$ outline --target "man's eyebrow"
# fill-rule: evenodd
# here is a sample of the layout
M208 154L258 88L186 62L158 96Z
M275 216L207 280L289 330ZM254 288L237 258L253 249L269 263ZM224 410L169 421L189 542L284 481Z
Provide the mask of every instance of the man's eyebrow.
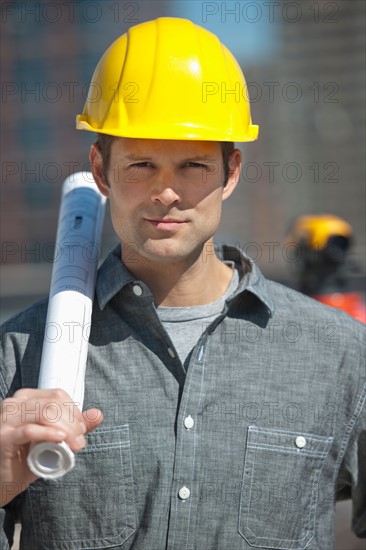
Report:
M201 160L206 161L210 161L214 162L218 160L217 157L209 155L199 155L197 156L191 156L185 157L181 160L186 161L197 161Z
M177 161L178 163L190 161L208 161L215 162L218 160L215 156L209 155L197 155L195 156L189 156L183 157ZM150 156L146 156L142 153L140 154L134 154L124 155L125 160L139 160L143 159L147 161L152 161L157 160Z
M137 154L131 154L129 155L124 155L124 158L128 160L138 160L142 159L151 161L154 159L151 157L147 156L143 154L135 155Z

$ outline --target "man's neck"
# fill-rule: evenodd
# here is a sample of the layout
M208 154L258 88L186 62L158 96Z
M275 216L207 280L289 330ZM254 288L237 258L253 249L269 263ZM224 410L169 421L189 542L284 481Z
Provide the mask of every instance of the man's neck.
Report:
M148 286L154 297L154 301L156 305L168 307L187 307L212 303L224 294L231 280L233 272L230 267L217 258L213 251L213 243L205 243L209 246L203 248L201 252L193 259L186 259L182 261L169 263L159 262L152 262L145 258L140 258L132 263L125 262L126 266L133 275Z

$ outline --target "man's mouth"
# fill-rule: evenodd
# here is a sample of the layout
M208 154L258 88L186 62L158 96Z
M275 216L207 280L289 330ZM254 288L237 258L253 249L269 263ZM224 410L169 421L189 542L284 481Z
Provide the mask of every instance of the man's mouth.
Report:
M177 229L186 223L187 223L187 221L174 218L166 217L168 218L146 218L147 223L148 222L156 228L170 231L168 230L173 230Z

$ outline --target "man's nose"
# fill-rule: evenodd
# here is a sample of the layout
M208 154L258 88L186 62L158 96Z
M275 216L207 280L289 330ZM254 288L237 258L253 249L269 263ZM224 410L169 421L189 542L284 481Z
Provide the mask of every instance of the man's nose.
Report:
M154 202L159 202L166 206L170 205L177 202L180 203L182 200L180 189L177 181L175 176L172 171L168 171L158 174L155 180L151 193L151 200Z

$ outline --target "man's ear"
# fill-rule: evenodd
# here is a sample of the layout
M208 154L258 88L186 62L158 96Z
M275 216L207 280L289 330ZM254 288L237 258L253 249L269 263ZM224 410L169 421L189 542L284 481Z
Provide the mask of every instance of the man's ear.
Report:
M97 186L100 191L104 196L109 197L109 192L110 188L104 176L102 155L98 145L94 143L91 145L89 157L92 173Z
M236 148L232 152L229 157L228 161L229 165L229 174L227 182L223 190L223 200L225 200L232 194L236 187L239 181L240 177L241 167L242 155L240 150Z

